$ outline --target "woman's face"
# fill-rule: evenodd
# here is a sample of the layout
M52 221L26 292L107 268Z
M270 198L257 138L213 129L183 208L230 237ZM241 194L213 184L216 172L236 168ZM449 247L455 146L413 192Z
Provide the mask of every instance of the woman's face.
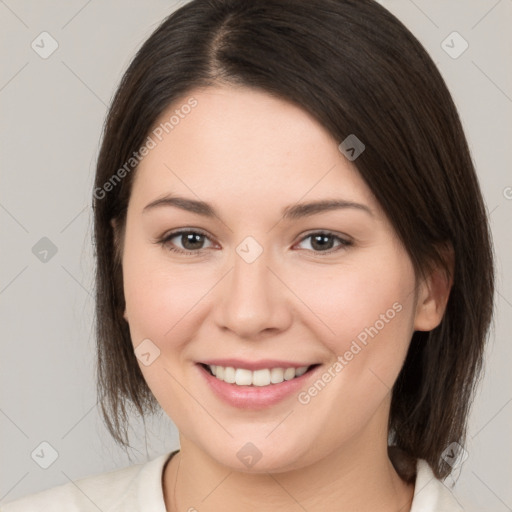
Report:
M386 438L391 388L402 366L413 330L430 330L420 308L421 290L416 284L411 261L374 197L352 164L338 149L339 143L315 119L298 107L259 91L246 88L219 87L195 90L166 111L150 135L154 142L139 166L129 202L122 260L127 319L141 371L159 403L177 426L183 441L191 442L218 463L241 470L277 472L302 467L343 449L347 453ZM343 201L360 205L328 208L301 206L318 201ZM308 367L317 365L299 377L286 368ZM216 373L233 384L211 375L204 365L217 364ZM166 197L183 198L181 202L151 204ZM176 112L171 129L157 129ZM192 96L197 102L193 108L182 108ZM181 230L192 233L170 235ZM196 201L210 205L198 207Z

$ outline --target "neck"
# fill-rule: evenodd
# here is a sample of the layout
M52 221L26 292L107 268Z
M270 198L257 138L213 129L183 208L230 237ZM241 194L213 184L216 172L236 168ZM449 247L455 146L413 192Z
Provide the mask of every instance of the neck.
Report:
M387 436L383 436L383 442L377 446L363 437L351 442L349 446L343 446L312 464L292 471L277 473L247 473L234 470L218 463L188 439L180 435L181 449L166 466L163 478L165 504L168 512L189 511L213 512L218 510L244 512L253 511L256 503L259 511L269 511L294 512L301 509L311 511L324 510L372 512L376 510L383 512L409 512L415 485L405 483L396 472L387 454Z

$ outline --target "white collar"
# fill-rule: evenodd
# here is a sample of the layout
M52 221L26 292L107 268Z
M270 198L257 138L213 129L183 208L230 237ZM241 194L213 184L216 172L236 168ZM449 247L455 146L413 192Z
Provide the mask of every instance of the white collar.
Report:
M463 508L456 499L454 495L446 485L440 480L435 477L432 470L426 461L422 459L418 459L417 464L417 474L415 482L414 496L410 512L463 512Z

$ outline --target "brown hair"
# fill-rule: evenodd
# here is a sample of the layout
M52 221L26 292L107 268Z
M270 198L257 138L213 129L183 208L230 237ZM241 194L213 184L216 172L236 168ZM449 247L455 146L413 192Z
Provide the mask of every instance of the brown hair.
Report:
M399 20L373 0L193 0L167 17L142 46L121 80L107 117L96 172L94 196L94 238L97 260L96 283L97 374L99 400L106 425L117 443L127 447L127 405L133 405L138 414L158 411L158 405L139 370L125 319L121 261L122 235L136 166L114 182L113 177L143 143L153 125L166 108L195 88L222 83L255 87L296 104L310 113L340 142L353 133L367 146L354 165L378 200L410 256L417 276L425 276L437 265L450 272L441 248L451 246L455 255L453 285L442 322L430 332L414 331L406 361L393 389L389 425L390 441L410 457L426 459L439 479L448 475L452 469L440 458L443 451L452 441L464 445L467 417L482 362L484 346L493 311L494 265L487 215L472 160L455 105L441 75L420 43ZM117 218L121 235L116 246L111 221Z

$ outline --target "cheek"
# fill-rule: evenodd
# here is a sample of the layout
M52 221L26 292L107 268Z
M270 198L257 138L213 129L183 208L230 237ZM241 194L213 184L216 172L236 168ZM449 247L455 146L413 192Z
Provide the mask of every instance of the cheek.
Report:
M282 301L292 301L300 322L305 323L324 345L338 356L350 349L352 341L357 340L363 343L374 338L376 329L380 334L397 332L405 316L406 304L410 299L412 267L391 251L379 248L338 264L329 264L308 262L293 266L276 268L285 283L289 283L293 296L284 289ZM159 246L148 248L127 232L123 265L124 288L127 312L134 345L146 338L164 341L176 345L186 341L188 332L197 329L208 308L215 307L210 302L215 292L214 287L223 273L204 267L209 263L187 264L180 265L165 258L165 250ZM403 336L389 336L399 341Z
M389 253L387 257L377 258L373 252L366 257L355 258L353 263L335 265L323 267L319 266L317 271L312 270L300 272L287 276L288 282L293 283L293 291L304 305L300 310L305 312L301 320L308 319L310 329L317 333L318 338L336 355L343 354L351 348L353 341L358 340L362 346L377 337L388 339L388 347L392 344L407 343L410 320L412 293L414 278L412 267L393 253Z
M160 340L166 339L169 343L174 339L180 339L177 333L183 330L183 326L189 322L189 316L193 314L194 307L209 289L204 280L199 283L197 274L192 267L177 269L173 272L169 272L169 268L160 261L150 259L136 258L136 254L132 253L131 257L126 258L123 268L124 286L127 314L132 332L132 339L135 345L139 337Z
M187 317L191 310L208 289L203 279L200 283L194 265L179 265L171 263L164 248L147 240L140 226L127 224L123 257L123 277L126 311L134 345L144 338L159 340L175 338L174 330L181 324L180 320Z
M340 442L361 431L363 425L367 424L389 394L404 362L412 333L414 305L413 300L414 273L408 263L400 259L389 259L384 262L373 256L359 266L339 266L321 279L310 280L297 278L294 290L316 315L309 314L310 322L308 327L332 354L331 362L315 382L300 395L299 403L304 404L304 417L319 429L326 438L334 442ZM315 419L310 415L313 409L317 411Z
M179 266L166 260L164 249L145 246L133 237L133 242L127 231L123 261L123 274L126 309L132 343L135 348L148 338L153 344L146 344L154 362L147 365L138 359L140 369L151 391L164 410L179 418L187 415L180 405L189 403L190 397L173 377L181 374L188 343L198 326L197 317L201 310L201 299L211 287L192 265ZM158 356L153 359L158 350Z

